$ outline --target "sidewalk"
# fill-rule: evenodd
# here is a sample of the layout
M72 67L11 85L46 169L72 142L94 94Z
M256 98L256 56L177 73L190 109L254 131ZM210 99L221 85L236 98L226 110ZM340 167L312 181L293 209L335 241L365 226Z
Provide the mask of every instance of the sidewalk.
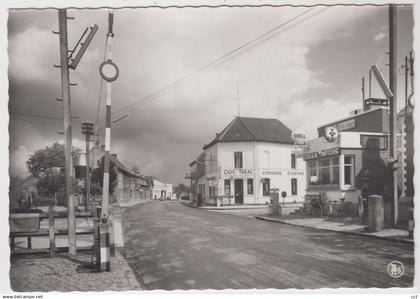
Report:
M79 291L94 291L98 292L107 291L119 291L142 290L134 274L120 253L116 251L116 256L111 258L111 272L96 272L91 266L91 256L89 252L84 253L80 251L75 258L69 258L67 253L58 254L54 257L49 257L49 255L27 255L13 256L11 259L10 278L11 288L16 292L43 292L58 291L62 292Z
M414 244L413 240L408 238L408 230L395 229L391 228L383 230L379 232L369 232L365 231L365 226L360 224L358 218L350 218L336 217L324 218L302 217L292 215L286 216L278 216L265 214L265 215L254 216L258 219L262 220L281 223L309 228L332 231L356 235L360 235L389 240L405 242Z
M181 201L184 205L196 208L207 210L231 210L252 209L262 209L267 210L268 208L268 204L264 204L246 205L247 204L232 205L218 206L220 207L210 205L204 206L197 206L195 203L191 202ZM286 203L284 207L282 208L293 210L302 206L302 203Z

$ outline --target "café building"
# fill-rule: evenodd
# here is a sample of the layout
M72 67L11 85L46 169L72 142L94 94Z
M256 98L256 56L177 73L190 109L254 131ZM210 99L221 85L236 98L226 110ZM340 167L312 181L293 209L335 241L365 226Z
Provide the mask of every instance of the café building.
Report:
M270 192L274 189L286 192L285 202L302 201L306 187L305 172L305 165L303 159L298 157L300 148L292 137L292 131L277 119L252 118L248 117L236 117L212 140L204 146L200 155L190 164L193 199L201 204L212 205L220 205L265 204L270 202Z

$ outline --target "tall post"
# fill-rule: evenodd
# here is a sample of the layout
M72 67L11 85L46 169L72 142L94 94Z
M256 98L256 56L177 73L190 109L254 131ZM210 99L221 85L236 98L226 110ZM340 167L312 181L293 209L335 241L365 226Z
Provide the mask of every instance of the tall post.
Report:
M372 76L372 72L373 71L369 70L369 98L373 97L371 95L371 90Z
M361 80L361 84L362 98L362 106L363 108L365 97L365 77L363 76Z
M70 81L68 61L68 49L67 26L67 14L66 9L59 9L58 13L59 19L60 49L60 55L62 90L62 96L64 115L65 152L65 164L66 186L66 192L68 215L68 238L69 256L76 256L76 233L75 210L75 205L73 193L73 174L72 151L72 138L71 115L70 90Z
M389 75L390 89L393 95L390 99L390 155L393 159L397 159L396 154L397 154L396 147L396 120L397 98L397 6L394 4L390 4L389 7ZM392 184L391 188L393 197L393 223L395 227L398 220L398 196L397 173L396 171L393 171L392 176Z
M113 13L110 11L108 15L108 22L107 45L106 56L107 60L100 65L100 75L107 81L106 104L106 117L105 140L104 172L101 217L101 222L99 226L99 237L100 249L99 253L100 257L100 271L110 271L110 232L109 209L109 163L111 151L111 86L112 86L111 82L117 79L119 71L117 66L112 61L112 54L111 50L112 46L113 30Z
M90 192L90 172L89 153L89 134L87 134L85 135L86 141L86 172L85 195L85 212L87 212L88 208L88 204Z

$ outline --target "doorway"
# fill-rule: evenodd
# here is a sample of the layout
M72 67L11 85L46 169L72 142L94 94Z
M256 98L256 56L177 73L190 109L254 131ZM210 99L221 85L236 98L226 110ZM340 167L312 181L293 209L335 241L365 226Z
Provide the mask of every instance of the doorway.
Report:
M243 195L244 197L243 188L243 179L236 179L234 180L235 204L243 204Z

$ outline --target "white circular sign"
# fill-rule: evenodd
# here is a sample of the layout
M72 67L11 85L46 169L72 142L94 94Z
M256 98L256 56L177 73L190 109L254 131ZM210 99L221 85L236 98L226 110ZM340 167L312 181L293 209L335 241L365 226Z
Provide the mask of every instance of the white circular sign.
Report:
M325 128L325 139L329 142L333 142L337 140L338 136L338 132L337 128L330 126Z
M112 60L107 60L101 64L99 69L101 77L105 80L109 82L115 81L118 78L119 74L119 70L116 64L111 61Z

